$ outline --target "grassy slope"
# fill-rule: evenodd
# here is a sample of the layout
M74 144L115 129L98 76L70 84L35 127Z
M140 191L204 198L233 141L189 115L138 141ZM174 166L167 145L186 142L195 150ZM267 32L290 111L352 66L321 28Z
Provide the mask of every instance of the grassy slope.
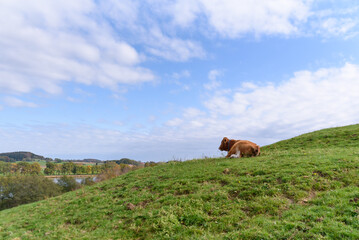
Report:
M359 239L359 124L347 127L323 130L307 134L262 148L262 155L258 158L193 160L181 163L173 163L138 170L108 181L58 197L0 212L0 239L195 239Z

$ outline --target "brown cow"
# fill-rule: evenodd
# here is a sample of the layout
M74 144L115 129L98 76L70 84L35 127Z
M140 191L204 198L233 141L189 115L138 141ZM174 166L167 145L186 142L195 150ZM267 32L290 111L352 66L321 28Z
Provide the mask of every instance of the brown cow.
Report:
M221 142L221 144L219 148L219 150L224 151L228 151L226 158L233 156L231 155L237 155L240 151L240 157L247 156L259 156L260 154L260 147L256 144L250 141L246 140L239 140L229 139L226 137L224 137Z

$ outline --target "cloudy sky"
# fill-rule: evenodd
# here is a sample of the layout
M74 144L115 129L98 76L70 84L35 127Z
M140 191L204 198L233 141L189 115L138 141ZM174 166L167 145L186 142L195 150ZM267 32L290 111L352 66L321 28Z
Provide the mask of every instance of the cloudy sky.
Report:
M84 158L117 159L125 157L145 161L161 161L223 156L217 147L224 136L237 139L246 139L264 145L323 128L359 123L359 2L354 0L174 0L64 0L60 1L38 0L0 0L0 152L29 151L49 157L72 159Z

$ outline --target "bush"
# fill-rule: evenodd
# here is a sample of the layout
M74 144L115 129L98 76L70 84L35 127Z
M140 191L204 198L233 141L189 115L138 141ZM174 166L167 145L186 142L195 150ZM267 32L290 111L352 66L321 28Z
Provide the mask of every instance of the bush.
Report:
M117 164L114 162L108 162L104 164L104 168L100 175L97 176L96 181L98 182L110 179L126 173L128 172L136 169L140 167L135 167L125 164Z
M81 181L82 186L83 185L90 186L96 183L95 182L93 179L94 178L89 177L84 179Z
M57 196L61 194L61 190L59 186L52 181L42 176L11 176L7 177L0 177L0 210L14 207L19 205L33 202L45 199L49 197Z
M62 176L58 181L57 183L61 188L63 192L67 192L75 190L80 188L81 186L76 180L75 178L70 177L66 176Z

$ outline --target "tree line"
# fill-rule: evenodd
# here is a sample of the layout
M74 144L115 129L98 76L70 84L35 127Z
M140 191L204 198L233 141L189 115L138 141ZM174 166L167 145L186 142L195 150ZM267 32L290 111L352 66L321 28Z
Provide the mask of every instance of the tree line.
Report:
M97 174L101 173L103 169L103 165L88 165L78 164L71 162L66 162L61 164L57 164L52 162L48 162L46 163L46 167L44 170L44 174L47 175L58 175L83 174Z
M19 174L22 175L43 175L41 174L50 175L67 175L76 174L74 175L81 174L97 174L101 173L104 168L103 164L101 165L88 165L76 164L72 162L66 162L61 164L57 164L52 162L47 162L46 167L42 171L41 165L37 162L15 162L17 163L9 162L4 162L0 161L0 174L7 175Z
M0 174L8 175L9 174L31 175L39 175L43 172L42 171L40 164L37 162L32 163L26 162L19 162L15 163L9 162L4 162L0 161Z

